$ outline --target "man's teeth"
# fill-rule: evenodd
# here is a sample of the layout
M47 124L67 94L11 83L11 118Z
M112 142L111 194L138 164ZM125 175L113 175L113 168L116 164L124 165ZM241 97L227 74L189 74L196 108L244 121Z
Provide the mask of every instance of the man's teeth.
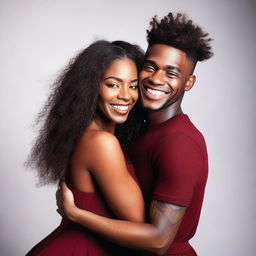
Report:
M112 105L113 107L122 111L128 110L128 104L127 106L121 105Z
M152 90L154 89L147 88L147 91L152 94L155 95L164 95L165 93L161 91L157 90Z

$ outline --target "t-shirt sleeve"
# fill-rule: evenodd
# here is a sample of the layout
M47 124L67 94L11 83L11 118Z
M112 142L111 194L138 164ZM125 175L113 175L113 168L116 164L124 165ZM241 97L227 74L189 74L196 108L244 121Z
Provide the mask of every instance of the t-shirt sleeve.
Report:
M201 151L197 143L191 138L182 132L178 132L167 136L162 137L159 141L155 150L155 154L153 157L153 164L156 171L156 179L153 191L153 199L188 207L192 198L194 189L203 166L203 159Z

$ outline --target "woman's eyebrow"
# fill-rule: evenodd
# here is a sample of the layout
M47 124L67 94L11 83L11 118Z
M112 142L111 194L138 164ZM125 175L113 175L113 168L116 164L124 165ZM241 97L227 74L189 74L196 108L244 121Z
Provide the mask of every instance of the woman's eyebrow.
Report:
M124 82L123 81L121 78L113 76L108 77L104 78L103 82L104 81L108 79L112 79L116 80L120 82Z
M121 78L113 76L108 77L104 78L103 82L104 81L108 79L113 79L119 82L123 82L123 80ZM137 78L133 80L131 80L131 83L136 82L139 80Z

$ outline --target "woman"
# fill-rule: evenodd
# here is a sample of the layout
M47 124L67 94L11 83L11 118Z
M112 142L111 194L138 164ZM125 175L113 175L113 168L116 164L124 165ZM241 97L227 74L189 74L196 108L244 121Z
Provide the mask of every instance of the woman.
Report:
M46 117L45 123L33 148L28 164L33 167L37 168L41 183L58 183L61 179L65 179L74 194L77 206L104 216L113 216L113 214L118 218L140 222L144 221L144 202L131 165L125 158L120 145L126 150L138 135L143 121L137 105L133 110L128 121L124 125L129 113L134 106L138 98L138 70L143 60L143 53L139 47L122 41L109 42L105 41L97 41L84 50L73 60L60 77L56 84L52 94L39 118ZM114 246L70 221L63 219L59 227L30 251L27 255L76 255L90 255L94 256L115 255L125 255L121 248Z

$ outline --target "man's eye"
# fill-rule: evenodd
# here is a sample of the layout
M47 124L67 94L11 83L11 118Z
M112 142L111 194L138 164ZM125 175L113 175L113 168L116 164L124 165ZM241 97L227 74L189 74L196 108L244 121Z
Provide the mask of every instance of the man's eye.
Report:
M120 86L118 84L114 83L107 83L109 84L105 84L110 88L117 88Z
M138 89L138 85L133 85L129 86L129 88L136 90Z
M150 66L147 66L147 65L142 68L146 71L147 71L151 72L155 70L154 67Z
M165 74L169 77L177 77L177 74L172 72L168 72Z

